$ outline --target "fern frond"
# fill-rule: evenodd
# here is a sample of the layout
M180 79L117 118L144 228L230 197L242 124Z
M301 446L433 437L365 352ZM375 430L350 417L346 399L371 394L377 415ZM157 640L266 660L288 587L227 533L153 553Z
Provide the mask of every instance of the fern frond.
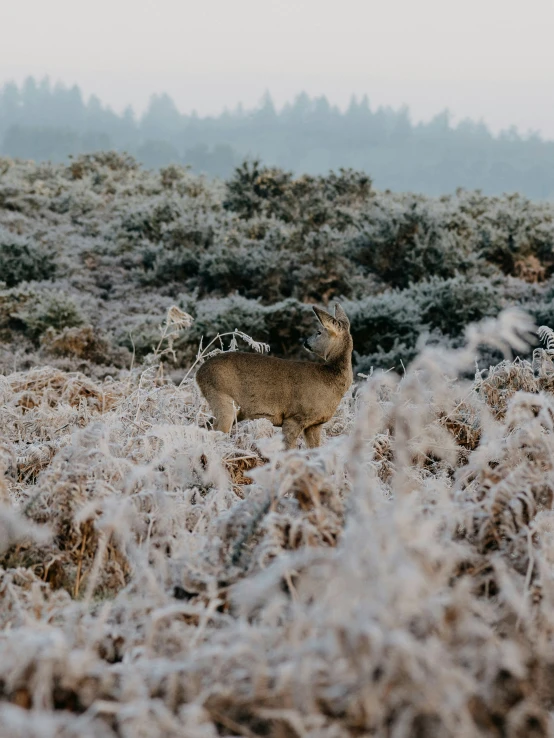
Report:
M537 331L539 337L546 345L546 352L554 354L554 330L553 330L547 326L540 326Z

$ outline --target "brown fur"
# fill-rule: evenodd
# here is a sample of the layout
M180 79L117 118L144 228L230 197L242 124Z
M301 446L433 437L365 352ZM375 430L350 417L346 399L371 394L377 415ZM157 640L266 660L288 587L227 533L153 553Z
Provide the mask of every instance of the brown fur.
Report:
M282 427L287 449L294 448L302 432L309 448L320 446L321 426L331 419L341 399L352 382L352 341L349 321L343 309L337 304L334 316L316 307L313 308L320 323L318 331L304 342L307 349L324 359L324 363L288 360L256 354L239 352L221 353L207 360L197 372L197 382L215 417L214 430L230 432L236 414L237 420L268 418L276 427Z

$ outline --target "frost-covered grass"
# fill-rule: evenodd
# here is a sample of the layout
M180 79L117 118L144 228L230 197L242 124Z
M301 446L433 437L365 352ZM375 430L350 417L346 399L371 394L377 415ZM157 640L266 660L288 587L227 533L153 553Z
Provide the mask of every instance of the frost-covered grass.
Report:
M547 347L534 351L533 362L507 360L467 381L479 345L521 351L533 328L524 315L512 311L473 327L461 349L426 348L403 375L375 373L347 393L319 449L283 452L280 433L264 421L241 422L228 436L210 431L208 411L190 377L179 387L165 375L162 359L170 331L149 363L101 380L47 366L7 374L0 378L0 420L3 431L0 460L0 725L5 736L276 736L552 736L554 566L554 388L553 333L542 331ZM180 331L192 330L182 313L173 310L166 323Z

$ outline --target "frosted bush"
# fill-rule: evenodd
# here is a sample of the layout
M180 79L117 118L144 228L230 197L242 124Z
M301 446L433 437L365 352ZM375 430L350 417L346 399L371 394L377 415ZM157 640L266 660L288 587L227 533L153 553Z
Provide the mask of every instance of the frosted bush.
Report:
M25 281L39 280L52 278L56 272L55 257L54 253L41 244L35 244L27 238L22 237L15 233L11 233L7 228L0 226L0 280L9 288Z
M127 350L141 359L151 351L160 316L172 303L194 315L214 311L214 300L222 301L215 312L223 315L228 299L247 298L241 320L229 328L241 328L272 344L275 355L302 355L299 340L306 327L287 317L302 315L306 303L346 299L361 321L356 344L358 367L397 368L415 356L418 337L427 332L446 346L461 342L466 322L497 313L504 305L521 304L541 323L552 322L552 244L554 239L552 205L514 196L492 197L461 191L452 196L437 198L375 191L365 174L346 170L323 177L295 176L254 162L239 169L227 183L210 182L176 166L148 173L131 158L111 152L77 157L67 166L4 161L0 182L0 239L18 252L1 262L4 287L26 290L25 281L55 281L56 289L78 305L85 323L101 333L114 348ZM0 304L0 331L14 352L23 350L23 323L12 318L5 322ZM200 335L194 330L182 336L176 346L177 364L185 364L195 355ZM371 331L369 315L392 316L393 325ZM34 362L38 327L24 353L26 362ZM87 371L102 373L102 359L98 356ZM103 360L105 368L113 366L112 351ZM57 273L49 272L53 254Z

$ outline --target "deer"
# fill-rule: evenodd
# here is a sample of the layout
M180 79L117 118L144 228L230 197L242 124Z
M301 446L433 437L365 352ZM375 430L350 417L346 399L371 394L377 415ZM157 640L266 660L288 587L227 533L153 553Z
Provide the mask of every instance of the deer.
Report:
M312 307L318 322L318 330L303 342L304 348L323 361L313 361L285 359L263 355L236 351L220 353L207 359L197 372L196 381L214 417L213 430L229 433L235 421L266 418L276 427L282 428L286 450L296 448L299 437L303 434L307 448L320 447L322 426L332 418L342 398L353 382L352 363L353 340L350 331L350 322L342 306L336 303L334 315L316 306Z

